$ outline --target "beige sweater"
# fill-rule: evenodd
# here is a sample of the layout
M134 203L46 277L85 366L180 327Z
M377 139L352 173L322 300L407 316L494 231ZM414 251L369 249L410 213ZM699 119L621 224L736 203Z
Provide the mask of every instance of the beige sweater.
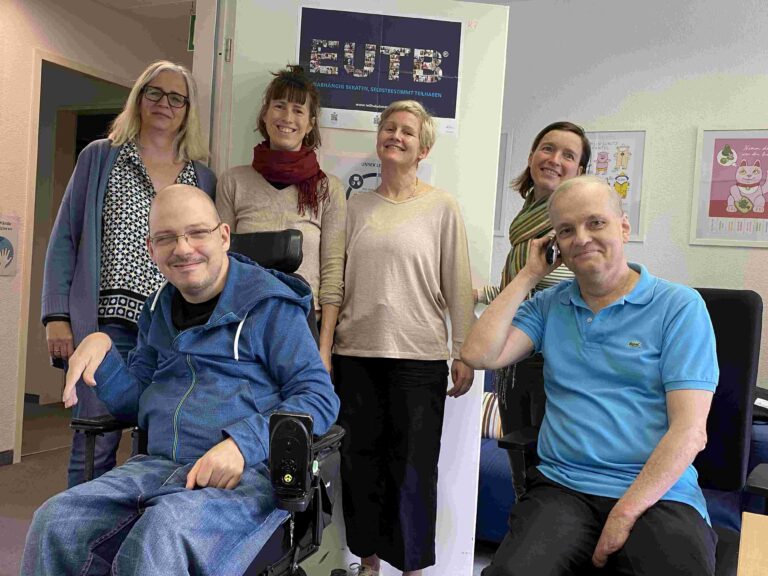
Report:
M234 233L296 229L303 233L303 261L297 272L309 283L312 289L316 309L326 304L338 306L342 304L346 208L345 192L342 184L336 177L329 175L329 200L320 207L316 218L309 209L302 217L297 210L298 188L294 185L279 190L273 187L249 164L229 169L219 177L216 194L216 204L221 220L229 225Z
M468 250L465 228L457 202L446 192L433 188L411 199L396 203L373 192L356 194L349 199L347 222L347 256L345 272L345 292L336 333L334 352L340 355L431 360L447 359L449 355L446 310L450 313L452 328L452 357L458 359L460 348L474 319Z

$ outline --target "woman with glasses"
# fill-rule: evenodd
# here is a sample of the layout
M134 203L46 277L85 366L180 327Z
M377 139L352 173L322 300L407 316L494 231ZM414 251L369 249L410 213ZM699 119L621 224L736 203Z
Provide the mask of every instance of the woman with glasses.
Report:
M258 129L265 140L255 147L252 164L232 168L220 176L215 202L222 221L230 226L233 233L298 229L303 233L303 262L296 272L307 281L312 289L320 335L319 347L322 360L327 370L331 370L331 352L339 308L342 302L346 208L345 191L339 179L325 174L320 168L315 151L322 143L317 122L320 107L318 90L299 66L289 66L276 74L264 93L258 120Z
M92 142L81 153L68 185L54 225L46 256L42 300L42 320L45 325L49 351L54 364L63 366L85 336L96 331L106 332L125 359L136 343L138 319L146 298L159 287L164 278L151 261L146 248L149 209L156 192L171 184L180 183L196 186L214 196L216 176L200 162L208 157L207 145L200 131L195 84L190 72L185 67L166 61L157 61L144 70L134 85L123 110L113 123L108 138ZM93 476L98 476L114 467L121 431L97 437ZM74 417L91 418L108 413L91 388L80 384L77 391L80 401L75 408ZM75 433L68 473L69 487L83 482L85 442L82 433Z

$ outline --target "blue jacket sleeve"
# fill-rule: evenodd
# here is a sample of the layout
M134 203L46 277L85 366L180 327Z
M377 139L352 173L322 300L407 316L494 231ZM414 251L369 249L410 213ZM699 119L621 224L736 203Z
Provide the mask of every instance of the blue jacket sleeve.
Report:
M99 398L107 406L109 413L120 419L132 422L136 422L138 418L139 406L139 399L146 388L151 384L157 365L157 351L147 343L149 330L152 320L152 313L149 306L145 306L139 318L139 333L136 347L129 353L127 366L123 361L121 356L114 346L110 350L102 363L96 371L95 376L97 384L95 390Z
M339 403L329 376L322 363L316 343L310 333L305 312L298 304L286 301L281 301L272 305L268 313L253 320L250 326L250 344L256 357L261 357L274 381L279 384L281 401L274 411L307 413L313 417L314 433L320 435L327 431L338 415ZM267 415L257 413L223 430L237 444L249 467L268 458L269 423Z

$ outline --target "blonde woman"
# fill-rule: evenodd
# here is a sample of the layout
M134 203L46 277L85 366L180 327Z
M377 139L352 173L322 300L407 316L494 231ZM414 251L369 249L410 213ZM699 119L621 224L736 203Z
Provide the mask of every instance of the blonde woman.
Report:
M146 298L159 287L163 277L149 258L146 246L149 206L156 192L171 184L182 183L196 186L214 196L216 177L202 162L209 154L200 130L195 83L190 72L184 67L167 61L159 61L150 65L135 82L122 112L114 121L108 138L92 142L80 154L57 216L46 255L42 301L42 320L45 325L49 352L54 363L66 362L84 336L97 331L107 332L124 359L136 343L138 318ZM97 477L114 467L120 431L97 437L94 473ZM84 437L75 432L68 473L68 486L73 486L84 481ZM75 417L94 417L108 412L90 387L80 386L77 391L80 401L75 408Z
M459 350L474 318L466 232L457 202L451 195L416 178L418 163L427 156L435 141L435 122L418 101L401 101L392 104L381 114L376 149L381 162L381 183L376 192L352 196L348 203L345 279L345 291L337 328L333 362L335 384L341 401L339 422L347 431L342 446L342 491L348 548L361 558L359 575L377 575L382 559L408 575L416 575L435 562L435 532L437 489L437 469L446 396L458 397L470 390L474 372L459 359ZM446 392L450 357L453 386ZM446 314L450 315L452 342L448 341Z

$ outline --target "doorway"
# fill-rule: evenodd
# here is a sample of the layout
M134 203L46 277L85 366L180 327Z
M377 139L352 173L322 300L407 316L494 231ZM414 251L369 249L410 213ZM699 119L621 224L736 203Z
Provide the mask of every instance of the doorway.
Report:
M51 231L79 152L91 141L106 136L110 123L122 108L130 89L63 66L43 60L41 74L37 169L29 312L29 324L27 344L23 434L21 456L66 446L71 443L71 432L68 427L69 413L60 403L64 382L64 371L51 367L44 328L40 322L43 273L46 252Z

